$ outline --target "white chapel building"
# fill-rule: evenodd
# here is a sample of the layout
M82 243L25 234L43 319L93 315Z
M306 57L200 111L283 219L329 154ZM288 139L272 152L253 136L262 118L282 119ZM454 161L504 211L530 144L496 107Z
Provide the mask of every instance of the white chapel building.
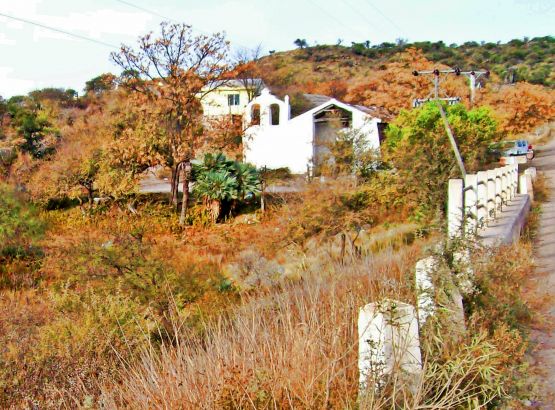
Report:
M364 135L370 148L380 149L380 133L384 125L373 109L366 107L347 104L330 97L311 94L303 95L311 105L306 112L292 118L288 95L282 100L273 95L266 88L246 106L244 115L245 131L243 139L244 153L244 160L258 167L267 167L272 169L286 167L294 174L305 174L309 168L316 167L321 161L325 161L326 155L330 151L327 147L329 142L333 141L341 130L356 130Z

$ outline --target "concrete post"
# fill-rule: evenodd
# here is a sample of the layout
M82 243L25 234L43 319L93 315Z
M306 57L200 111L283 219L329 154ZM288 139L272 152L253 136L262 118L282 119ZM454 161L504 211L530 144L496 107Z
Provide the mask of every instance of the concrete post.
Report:
M496 202L496 170L488 170L487 173L487 216L488 220L492 220L495 216Z
M524 195L527 194L530 196L530 200L534 200L533 186L532 175L529 173L525 173L519 176L519 193Z
M496 177L496 191L495 189L496 195L496 213L501 211L502 209L503 196L502 191L502 172L501 168L497 168L495 169Z
M477 225L477 183L478 179L476 174L467 174L465 180L464 203L464 211L465 215L464 220L466 233L472 235L476 235Z
M531 175L533 182L537 177L537 172L535 167L530 167L523 172L528 175L528 174Z
M364 395L368 388L377 388L383 385L384 376L394 371L402 370L408 376L407 380L418 384L422 368L418 323L415 308L411 305L396 301L387 299L377 303L370 303L360 310L358 321L359 351L359 395Z
M513 200L518 191L518 181L519 175L518 168L518 164L515 164L512 168L512 180L511 178L512 186L512 198Z
M503 204L505 204L510 200L509 195L507 187L508 187L508 180L507 171L506 167L502 167L501 170L501 194L503 202Z
M437 268L437 262L435 257L431 256L417 262L415 275L416 279L416 292L417 296L418 318L420 329L424 325L428 317L433 315L435 312L435 292L432 280L432 274Z
M448 187L448 207L447 211L448 223L448 238L453 239L459 237L462 233L464 213L463 212L464 208L463 197L464 199L463 186L463 179L450 179Z
M483 226L487 219L488 214L487 207L488 196L487 175L487 171L482 171L477 173L477 220L478 226Z

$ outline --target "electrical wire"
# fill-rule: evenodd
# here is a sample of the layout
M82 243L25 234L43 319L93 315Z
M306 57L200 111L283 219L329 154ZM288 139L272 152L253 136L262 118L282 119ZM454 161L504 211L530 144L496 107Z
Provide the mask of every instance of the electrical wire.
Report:
M318 8L331 19L335 21L338 24L350 30L353 30L353 27L348 25L344 23L335 16L319 5L319 4L312 0L309 0L312 4ZM360 35L364 36L364 34L359 32L356 30Z
M401 35L406 35L405 31L400 27L390 18L376 6L369 0L367 0L367 3L374 9L383 17L394 27L398 30Z
M35 22L27 19L6 14L0 12L0 16L8 18L17 21L32 25L63 34L77 38L83 40L91 42L108 47L112 48L119 49L119 46L78 34L67 31L53 27L40 23Z
M152 15L163 19L164 20L170 21L175 23L179 23L179 21L173 18L166 16L155 11L135 4L128 1L122 0L113 0L115 1L128 6L144 12L148 13ZM212 34L206 31L196 28L193 29L205 35L209 36ZM250 48L239 43L234 43L246 49Z

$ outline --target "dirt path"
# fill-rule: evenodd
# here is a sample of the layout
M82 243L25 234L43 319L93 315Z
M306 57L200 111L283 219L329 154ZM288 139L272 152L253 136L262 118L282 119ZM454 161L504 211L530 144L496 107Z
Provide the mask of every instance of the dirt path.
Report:
M547 313L550 324L549 328L555 328L555 290L555 140L540 151L537 158L531 164L544 174L552 193L548 201L543 204L539 225L538 236L536 247L537 280L539 292L545 292L554 298L553 304ZM555 332L550 330L544 330L532 335L538 345L534 357L538 366L545 374L545 384L541 409L555 409Z

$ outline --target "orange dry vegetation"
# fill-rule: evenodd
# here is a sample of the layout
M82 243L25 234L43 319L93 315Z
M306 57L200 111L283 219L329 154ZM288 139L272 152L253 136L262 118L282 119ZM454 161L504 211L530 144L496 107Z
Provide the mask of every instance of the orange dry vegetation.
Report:
M428 60L420 50L412 48L397 54L389 60L375 61L330 47L321 49L308 50L295 50L277 54L263 59L259 62L261 75L276 94L294 96L300 93L310 93L328 95L351 103L377 107L384 110L384 119L398 114L401 109L410 109L413 99L430 97L432 89L431 77L414 77L411 71L437 68L444 69L450 67ZM498 77L492 76L485 87L477 90L476 104L491 106L496 113L502 131L511 134L528 131L555 118L555 90L545 87L522 82L511 85L500 85ZM469 105L470 92L466 77L444 76L440 85L442 96L460 96L465 105Z

